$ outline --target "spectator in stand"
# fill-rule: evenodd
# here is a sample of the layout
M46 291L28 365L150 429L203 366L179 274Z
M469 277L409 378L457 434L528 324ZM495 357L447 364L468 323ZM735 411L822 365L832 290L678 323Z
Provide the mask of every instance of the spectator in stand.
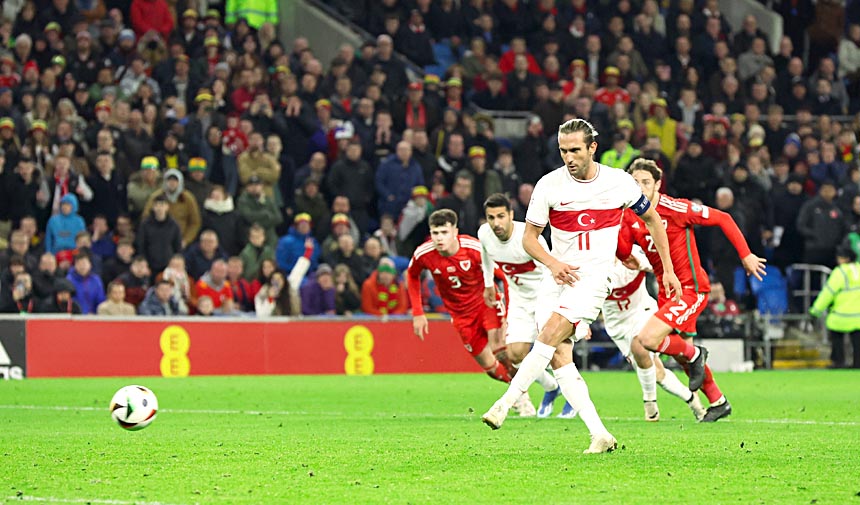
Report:
M12 286L10 292L4 289L0 298L0 312L12 314L31 314L36 312L37 308L36 304L38 300L34 295L31 275L25 271L19 271L11 280Z
M350 267L344 264L338 264L334 269L335 299L336 315L351 316L361 308L361 296L358 285L352 274Z
M275 260L275 254L274 245L267 243L265 230L259 225L255 223L248 229L248 239L247 243L239 255L243 262L244 267L242 276L250 282L257 278L261 265L264 260Z
M169 214L179 226L182 236L182 247L186 247L194 241L200 231L202 223L198 203L190 192L184 189L183 176L181 172L175 169L165 171L165 180L162 188L157 190L152 194L147 202L142 215L144 219L148 217L154 201L161 195L165 196L169 204Z
M194 287L191 300L193 306L198 306L199 298L208 297L211 299L216 310L220 308L226 299L233 300L232 288L227 278L227 264L225 260L221 259L217 259L211 262L211 268L202 275L197 281Z
M207 163L205 158L199 157L189 158L187 176L184 181L185 185L185 189L191 192L200 207L201 214L203 211L203 206L211 191L215 185L206 177L207 169Z
M219 243L227 255L234 255L239 253L245 231L241 216L234 209L232 196L226 195L223 186L217 185L212 188L208 197L204 202L203 221L203 228L213 230L218 237Z
M125 301L126 293L125 286L119 282L110 282L107 287L107 300L98 305L97 314L101 316L132 316L136 315L136 310L135 306Z
M356 248L355 242L352 236L347 233L338 236L336 244L336 248L327 254L324 254L323 259L326 263L338 265L344 265L350 268L353 279L360 283L369 275L372 269L363 256L361 250Z
M456 174L452 192L449 196L439 199L436 203L436 209L449 208L458 214L459 229L462 233L474 236L477 232L480 217L477 204L472 196L474 180L470 172L465 170L462 170Z
M173 286L168 280L160 280L156 285L149 289L143 301L138 309L139 315L146 316L156 316L165 317L182 315L186 315L188 311L182 311L172 295L173 291Z
M17 255L22 257L27 271L34 271L39 261L39 256L30 247L30 242L25 232L21 230L16 230L11 233L9 241L9 248L0 252L0 271L4 271L8 266L11 257Z
M797 218L797 230L804 240L804 247L803 262L807 263L827 266L832 268L834 264L836 246L840 244L847 231L842 210L834 203L837 192L835 183L831 180L826 180L820 185L818 195L807 202L801 208Z
M361 310L367 314L384 316L406 313L408 308L405 285L397 277L397 272L393 262L387 258L381 259L377 268L363 284L361 294Z
M139 39L150 32L155 32L164 40L168 40L174 27L174 18L170 11L170 8L165 0L132 0L130 10L130 18L131 26Z
M245 222L260 226L265 231L265 242L272 247L277 241L276 227L283 223L283 216L273 199L266 196L263 190L262 180L252 175L248 180L244 190L237 201L236 210Z
M46 251L56 254L61 251L75 249L75 238L78 233L87 229L84 220L78 213L78 199L74 194L68 193L60 199L60 212L51 217L48 221L45 237Z
M396 153L381 163L377 170L375 178L375 185L378 198L377 209L380 214L389 214L395 216L399 214L410 198L412 188L424 184L422 171L420 165L412 157L412 147L408 142L402 141L397 144Z
M227 262L227 279L231 287L233 299L236 309L242 312L254 312L254 295L250 283L243 276L244 266L241 257L237 256L231 256Z
M127 204L129 212L136 217L142 214L152 194L162 187L162 180L159 168L159 163L157 158L153 156L145 156L140 163L140 170L132 174L127 188L128 204Z
M210 270L214 261L227 259L227 255L220 245L218 235L213 230L207 229L201 233L198 241L187 248L184 255L186 260L186 269L189 275L194 279L198 279L206 272Z
M728 186L732 191L735 199L744 215L745 226L739 226L746 238L751 251L756 254L764 255L764 243L769 242L773 235L773 211L772 204L765 189L756 179L752 178L746 165L740 162L731 170ZM724 286L728 286L723 282Z
M77 253L74 258L73 268L69 272L66 277L74 286L76 294L74 295L74 299L80 307L82 314L95 314L98 305L105 300L104 286L100 277L99 277L92 272L92 264L89 251L83 250Z
M136 256L132 261L130 269L116 278L114 282L122 284L125 288L125 300L136 308L143 300L151 284L152 273L145 257L141 256Z
M58 271L56 257L49 253L44 253L40 258L38 267L33 273L31 278L33 287L33 293L37 300L41 300L53 296L57 280L64 278L64 275Z
M327 262L327 256L337 250L338 246L338 240L341 235L351 235L350 222L348 215L341 213L337 213L332 217L331 222L330 233L323 241L321 246L322 250L323 260ZM335 264L337 263L329 262L331 264Z
M311 233L312 222L309 213L298 213L294 219L294 224L285 236L281 237L278 242L275 254L278 268L285 272L290 272L295 266L297 261L303 257L309 261L310 265L309 269L315 271L317 267L321 253L321 247Z
M267 197L275 198L276 203L279 199L275 196L275 191L281 172L281 166L276 158L264 150L264 136L258 132L252 132L248 138L249 144L247 149L239 155L237 160L239 179L242 186L247 185L252 176L256 176L262 181L264 191Z
M166 267L171 257L182 251L182 238L179 226L169 213L170 203L166 195L158 194L152 200L152 213L141 223L137 239L137 251L147 258L149 264L154 271L161 271Z
M488 194L501 193L503 189L501 177L497 171L493 169L488 169L487 164L487 154L485 149L480 146L471 146L468 151L469 161L469 169L473 177L473 190L472 197L477 207L482 207L485 199Z
M324 263L318 266L315 271L315 276L300 287L301 300L302 315L334 315L336 311L335 297L336 291L333 276L333 269L328 265Z
M322 240L328 232L328 225L330 217L329 211L324 195L320 192L321 180L315 177L309 177L304 183L302 189L296 196L295 201L295 209L296 215L301 214L306 214L311 216L314 227L314 235L318 240Z
M45 299L41 305L37 310L40 313L75 314L83 314L82 309L75 299L76 289L72 282L64 278L59 278L57 281L52 294L49 298Z
M173 292L172 297L176 301L179 308L183 313L188 313L188 309L191 296L191 290L194 282L187 273L185 266L185 258L181 254L177 254L170 258L169 264L162 272L157 275L155 280L156 284L162 280L167 280L173 285Z
M92 198L85 206L85 214L91 218L96 215L103 215L107 218L109 223L114 223L119 214L127 210L128 199L125 180L119 172L115 170L113 155L103 150L96 156L96 171L85 180L92 192Z
M288 284L283 272L275 271L270 278L259 290L255 297L255 312L257 317L261 318L273 316L297 316L301 314L300 300Z
M797 227L798 214L808 199L803 190L803 178L796 174L790 174L788 178L784 191L772 191L770 197L773 201L774 223L773 252L772 264L780 268L785 272L786 268L792 264L801 262L803 257L804 240Z
M672 177L672 186L680 197L699 201L706 205L713 205L715 192L720 185L721 180L719 172L713 159L704 154L701 138L694 135L689 141L679 160Z
M327 182L328 194L332 196L344 196L348 198L351 214L360 230L367 231L369 216L369 208L373 200L374 189L374 177L373 170L370 166L362 157L362 147L360 141L354 138L350 142L346 151L346 156L339 159L332 166L329 172Z

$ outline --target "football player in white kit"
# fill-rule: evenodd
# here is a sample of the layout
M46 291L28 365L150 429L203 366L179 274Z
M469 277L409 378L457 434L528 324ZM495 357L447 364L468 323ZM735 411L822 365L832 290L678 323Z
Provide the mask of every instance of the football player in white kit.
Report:
M487 222L479 228L478 235L482 248L482 265L485 289L484 294L485 301L489 304L496 300L494 266L498 266L508 279L508 303L505 342L507 355L516 368L528 353L538 334L538 326L535 319L535 311L540 283L547 270L544 265L536 261L523 249L522 238L526 223L514 221L510 200L504 194L496 193L488 197L483 206ZM544 388L545 394L537 413L537 417L547 417L552 413L553 403L560 392L557 381L549 372L545 371L535 380ZM550 250L542 236L538 240L545 251Z
M589 395L587 385L573 362L570 347L557 347L572 337L578 325L588 324L597 318L605 299L611 291L610 274L614 263L623 208L628 208L642 218L653 239L665 269L663 282L667 297L679 296L681 288L670 260L667 236L661 220L632 177L624 172L594 162L597 131L584 119L572 119L559 126L558 139L560 154L565 165L543 176L535 187L527 213L523 241L524 251L549 269L540 286L536 317L542 328L531 350L521 363L518 371L507 391L482 417L483 422L495 430L501 427L511 407L550 364L563 395L586 425L591 435L591 442L585 454L609 452L617 448L617 441L604 426ZM541 247L538 237L548 224L551 230L553 248L550 254Z
M660 384L663 389L685 401L699 421L704 416L705 410L697 394L692 392L671 372L667 373L659 359L654 359L654 353L650 353L641 346L636 346L632 348L648 355L642 357L642 361L651 360L655 365L646 371L636 366L636 360L631 358L631 343L658 308L657 301L648 294L645 283L645 273L652 268L645 255L638 246L634 246L632 253L638 264L629 263L632 269L617 259L611 274L613 290L603 303L603 311L605 330L622 354L635 369L642 389L645 414L645 420L654 422L659 420L659 410L657 406L656 385Z

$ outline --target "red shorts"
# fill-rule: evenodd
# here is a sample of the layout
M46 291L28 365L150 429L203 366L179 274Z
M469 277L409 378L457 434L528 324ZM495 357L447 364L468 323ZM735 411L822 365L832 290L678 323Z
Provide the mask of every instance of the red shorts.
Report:
M696 334L696 318L704 311L708 304L708 293L697 293L692 290L684 290L681 299L677 302L670 299L666 299L661 295L659 310L654 315L667 324L677 332L685 336L692 336Z
M484 349L488 342L488 330L494 330L502 327L503 309L485 307L484 311L476 317L471 314L460 316L452 315L452 322L459 334L466 350L474 357L479 355Z

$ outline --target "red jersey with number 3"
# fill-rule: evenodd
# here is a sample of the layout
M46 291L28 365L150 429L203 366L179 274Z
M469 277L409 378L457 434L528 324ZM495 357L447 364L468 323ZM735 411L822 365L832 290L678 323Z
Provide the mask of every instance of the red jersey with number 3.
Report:
M708 276L701 264L695 238L693 225L719 226L733 245L742 259L751 252L741 232L729 214L685 199L674 198L661 194L656 209L661 218L667 233L671 260L676 274L684 290L691 289L698 293L706 293L711 290ZM625 258L630 255L631 246L634 242L641 247L647 256L659 281L662 282L663 269L661 260L653 241L643 221L633 213L624 211L622 222L622 227L619 237L618 256Z
M463 234L458 236L460 248L453 256L444 256L436 250L430 239L415 250L407 270L408 290L414 316L423 314L420 292L420 274L426 268L433 277L445 306L454 318L472 318L482 315L486 308L483 297L484 283L482 268L481 245L477 239Z

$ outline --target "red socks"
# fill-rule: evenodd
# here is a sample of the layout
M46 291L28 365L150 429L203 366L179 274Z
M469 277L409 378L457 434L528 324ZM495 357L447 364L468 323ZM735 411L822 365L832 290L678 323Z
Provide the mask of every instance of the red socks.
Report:
M497 360L494 364L484 370L487 374L487 375L494 379L507 383L511 382L512 378L507 369L502 363Z
M719 400L723 395L719 387L715 381L711 370L709 366L705 365L705 377L701 389L707 397L709 403L713 404Z
M673 333L664 338L656 351L660 353L675 357L681 357L689 361L691 361L697 349L690 343L683 339L680 335Z

